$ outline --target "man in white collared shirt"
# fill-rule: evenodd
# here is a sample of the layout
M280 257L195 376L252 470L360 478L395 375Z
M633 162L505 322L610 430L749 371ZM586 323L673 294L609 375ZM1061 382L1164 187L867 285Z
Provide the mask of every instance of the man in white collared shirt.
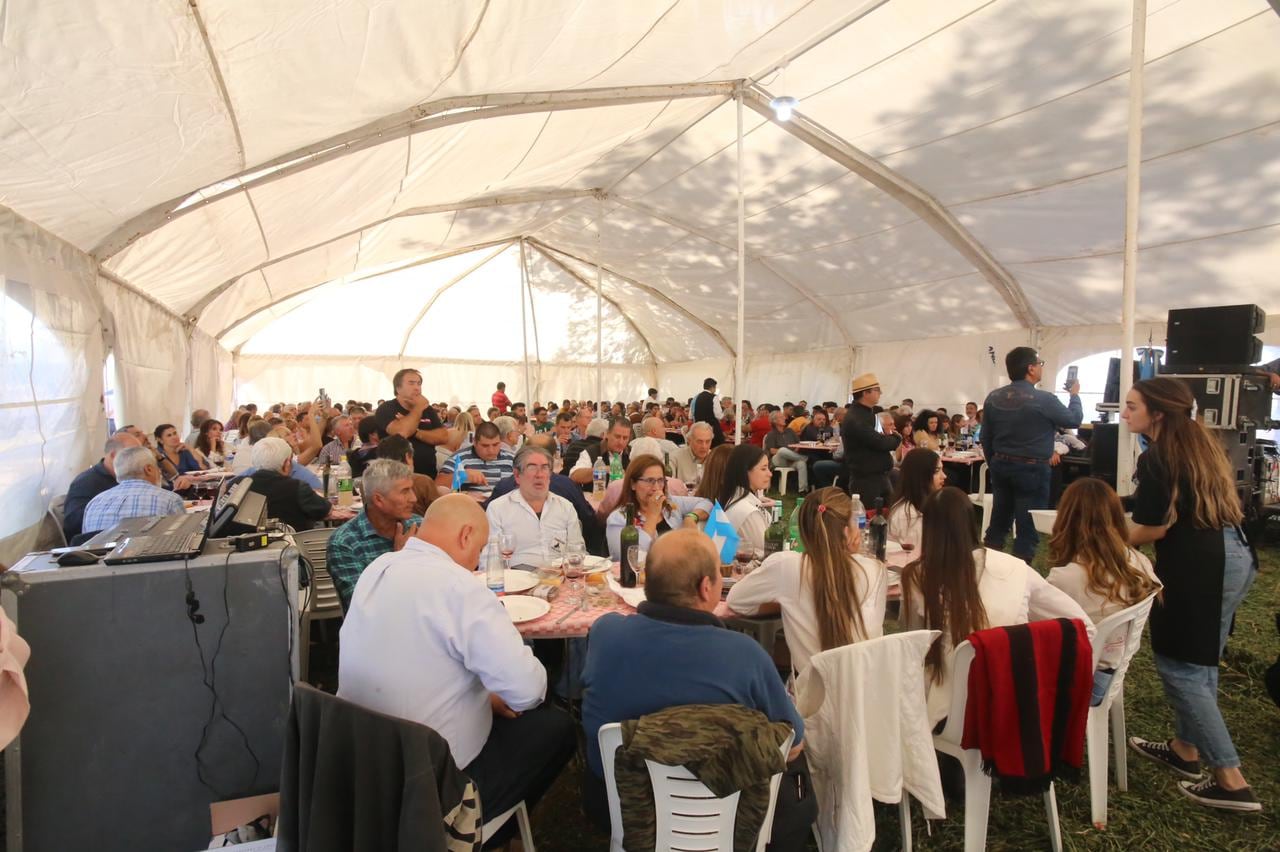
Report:
M526 446L516 455L513 474L518 488L490 502L486 511L490 527L490 538L509 533L515 537L515 551L511 559L511 565L526 565L540 567L547 564L557 550L557 542L560 550L572 541L583 542L581 524L574 506L566 499L550 491L553 456L541 446ZM487 552L480 564L487 564Z
M485 814L499 814L523 800L531 807L557 777L575 749L573 725L566 713L543 703L547 682L546 671L524 644L503 606L472 571L489 534L484 512L470 498L455 493L433 501L417 533L398 551L379 556L360 575L341 631L339 697L373 710L428 725L449 741L454 761L477 784Z

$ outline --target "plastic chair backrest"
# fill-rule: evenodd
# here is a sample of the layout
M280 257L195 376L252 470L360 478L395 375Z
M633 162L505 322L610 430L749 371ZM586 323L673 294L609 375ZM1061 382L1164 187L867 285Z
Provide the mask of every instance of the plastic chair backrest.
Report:
M950 710L943 731L938 735L941 739L958 744L962 741L964 729L965 713L968 698L967 691L969 670L975 656L975 650L969 641L965 640L954 650L952 667L949 682L952 690Z
M711 852L733 848L733 838L739 792L719 800L683 766L669 766L646 761L654 793L656 821L655 848L678 850L685 852ZM621 723L610 723L601 727L598 736L606 784L611 826L611 850L622 850L622 829L621 806L614 778L615 753L622 744ZM782 775L778 774L771 777L769 805L758 839L757 850L763 852L769 841L777 793ZM784 759L792 747L794 736L793 731L780 747Z
M1143 632L1155 597L1158 593L1154 592L1140 602L1104 618L1095 627L1095 635L1093 641L1093 669L1097 669L1106 645L1113 635L1123 632L1125 641L1122 657L1116 666L1114 675L1108 689L1104 704L1122 689L1125 674L1132 658L1140 646Z
M318 569L322 570L326 568L327 558L327 542L335 529L322 527L300 532L293 533L293 540L303 557L314 571Z

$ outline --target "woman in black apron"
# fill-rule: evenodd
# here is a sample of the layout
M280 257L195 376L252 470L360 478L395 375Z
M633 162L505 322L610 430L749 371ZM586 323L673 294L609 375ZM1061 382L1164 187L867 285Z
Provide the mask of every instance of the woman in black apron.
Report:
M1159 743L1132 736L1128 743L1133 750L1184 777L1179 790L1200 805L1238 811L1262 810L1241 772L1239 758L1218 706L1218 663L1235 612L1256 576L1256 558L1240 527L1244 515L1226 455L1217 440L1191 416L1195 400L1187 385L1176 379L1161 377L1136 383L1126 399L1122 417L1131 432L1147 436L1153 443L1138 459L1131 545L1155 544L1155 571L1165 589L1151 610L1150 625L1155 664L1174 714L1174 738ZM1211 774L1201 779L1201 762Z

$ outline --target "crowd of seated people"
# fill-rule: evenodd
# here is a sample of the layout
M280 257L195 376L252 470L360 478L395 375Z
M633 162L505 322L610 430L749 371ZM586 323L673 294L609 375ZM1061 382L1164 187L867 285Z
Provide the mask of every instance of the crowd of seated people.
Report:
M822 652L884 635L891 572L867 553L847 484L858 477L843 451L856 423L879 432L892 487L885 505L889 539L908 553L901 575L900 627L942 632L924 660L928 720L939 724L950 709L952 652L974 631L1058 617L1078 621L1092 640L1096 622L1161 590L1159 571L1133 546L1115 490L1095 478L1068 487L1050 545L1048 578L982 535L968 494L947 485L942 456L948 444L980 434L984 409L971 401L955 416L905 400L868 416L832 402L767 403L658 399L656 389L637 401L512 401L500 385L487 408L427 402L419 372L398 372L388 400L331 405L327 400L237 408L225 422L197 410L185 439L167 422L146 433L130 425L109 437L100 460L74 480L64 507L68 537L99 531L131 516L182 512L182 493L207 471L221 468L246 477L267 497L268 513L296 530L344 519L327 541L327 564L345 614L340 647L340 696L379 711L428 724L448 740L457 764L474 780L489 813L520 801L534 805L563 769L576 747L572 721L551 699L554 682L493 595L467 575L485 566L491 542L512 538L511 566L542 566L573 542L618 562L623 528L634 525L647 558L645 600L633 617L606 614L594 623L585 646L581 724L587 751L582 793L586 814L608 829L597 731L603 725L689 704L737 704L791 727L795 739L785 772L799 780L779 794L771 849L803 849L818 804L807 794L804 725L784 685ZM775 471L792 467L806 500L793 519L801 548L772 552L723 595L720 554L700 530L719 506L741 540L765 557ZM787 672L750 639L726 629L715 613L722 600L737 616L780 616L785 632ZM349 520L335 514L313 467L346 463L360 480L362 504ZM1169 745L1139 741L1138 753L1180 771L1194 764L1176 738ZM1100 657L1093 700L1100 701L1125 650L1113 640ZM1210 764L1228 796L1251 796L1230 765ZM623 474L604 495L593 494L593 469L599 460ZM1180 675L1170 662L1165 688L1178 709ZM1150 502L1186 500L1167 491ZM1205 805L1220 793L1199 791Z

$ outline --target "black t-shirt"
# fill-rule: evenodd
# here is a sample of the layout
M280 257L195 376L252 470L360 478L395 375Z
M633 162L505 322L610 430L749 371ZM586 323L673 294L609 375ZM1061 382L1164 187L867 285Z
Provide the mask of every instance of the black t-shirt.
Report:
M410 437L410 442L414 448L414 472L435 478L437 471L435 446L424 442L415 437ZM390 434L389 427L395 420L397 416L408 414L408 410L399 403L397 399L393 398L378 406L373 416L385 435ZM429 406L423 412L417 427L420 431L441 428L442 424L436 411Z
M1155 573L1164 585L1163 596L1154 603L1149 620L1153 650L1164 656L1203 666L1218 665L1225 554L1222 529L1197 528L1194 524L1195 496L1188 481L1184 479L1179 482L1175 521L1162 539L1155 541ZM1134 497L1133 522L1145 526L1164 526L1172 499L1172 477L1149 449L1139 457L1135 474L1138 484Z

